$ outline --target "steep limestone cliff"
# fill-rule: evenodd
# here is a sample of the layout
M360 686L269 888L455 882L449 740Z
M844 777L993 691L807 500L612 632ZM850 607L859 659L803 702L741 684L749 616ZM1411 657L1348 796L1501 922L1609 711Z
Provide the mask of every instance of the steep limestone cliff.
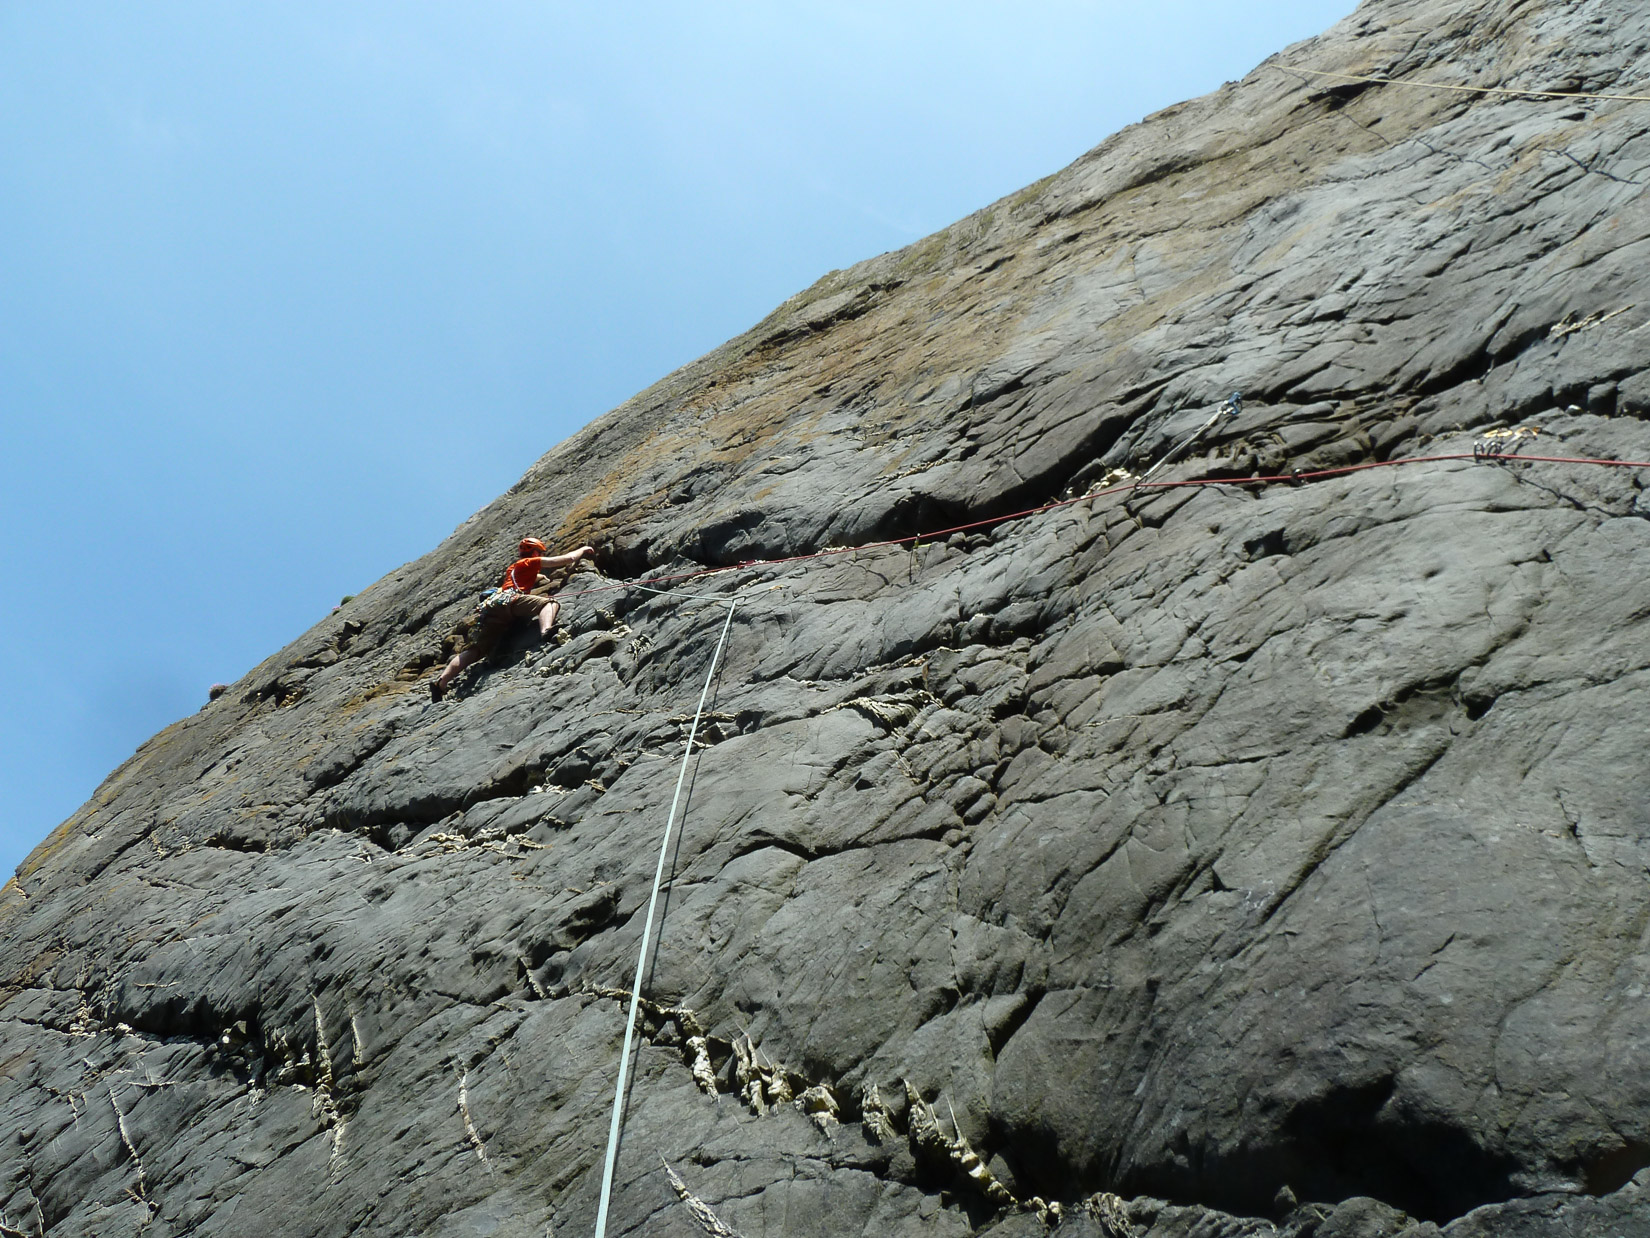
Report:
M827 276L756 327L568 439L431 554L376 583L200 712L154 737L30 858L0 896L0 1235L569 1235L591 1231L631 970L676 766L725 607L738 602L697 755L648 983L610 1233L777 1235L1568 1235L1650 1233L1650 778L1641 687L1650 687L1650 509L1635 470L1450 460L1260 486L1232 479L1464 452L1486 432L1540 426L1526 454L1649 460L1650 103L1435 90L1313 76L1293 69L1536 91L1650 95L1650 12L1626 0L1368 0L1353 17L1232 84L1120 133L1066 170L909 248ZM563 644L514 643L434 705L423 686L446 638L527 531L601 552L570 586ZM1068 498L1162 458L1236 388L1246 402L1158 477L1226 484L1109 495L929 541L869 546ZM707 576L664 596L625 582L836 547L864 550Z

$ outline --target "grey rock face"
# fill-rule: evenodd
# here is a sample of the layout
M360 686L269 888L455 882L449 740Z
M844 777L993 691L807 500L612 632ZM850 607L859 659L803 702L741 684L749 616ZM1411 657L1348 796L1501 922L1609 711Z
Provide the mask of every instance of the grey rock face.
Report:
M430 555L375 584L200 711L152 739L32 856L0 898L0 1234L568 1235L592 1226L629 983L676 768L728 600L735 618L697 750L646 991L610 1233L705 1234L669 1176L733 1233L759 1235L1623 1235L1649 1232L1650 767L1640 691L1650 686L1650 513L1636 471L1449 459L1264 486L1237 479L1458 453L1492 430L1527 454L1650 460L1649 105L1328 83L1292 68L1537 90L1650 94L1650 13L1624 0L1370 0L1349 20L1221 90L1127 129L1060 173L911 248L829 275L750 331L564 442ZM524 531L600 550L569 586L564 644L507 647L434 706L419 680ZM1225 484L1097 496L1017 521L998 520L1158 461L1235 389L1246 401L1160 478ZM841 547L842 553L698 578L665 597L626 582Z

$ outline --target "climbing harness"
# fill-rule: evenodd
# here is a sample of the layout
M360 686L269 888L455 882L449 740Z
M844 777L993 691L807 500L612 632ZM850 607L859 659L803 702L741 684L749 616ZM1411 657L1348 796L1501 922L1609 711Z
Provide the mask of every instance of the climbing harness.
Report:
M1650 95L1639 95L1470 86L1440 83L1423 82L1410 79L1351 74L1342 72L1313 69L1295 65L1273 65L1272 68L1285 73L1296 73L1335 79L1348 83L1385 84L1451 92L1501 96L1634 102L1650 102Z
M727 603L728 611L708 669L704 685L690 730L665 828L645 919L621 1053L594 1238L605 1238L613 1178L621 1128L628 1071L655 911L661 888L671 835L695 742L696 734L737 604L734 600L716 599Z
M492 612L505 609L516 598L523 595L515 588L491 588L483 592L478 610L478 616L485 618Z

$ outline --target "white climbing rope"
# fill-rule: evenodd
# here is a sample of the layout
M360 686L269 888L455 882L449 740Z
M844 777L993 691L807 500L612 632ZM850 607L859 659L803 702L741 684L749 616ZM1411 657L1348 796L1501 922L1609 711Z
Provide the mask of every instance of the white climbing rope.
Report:
M652 594L680 599L708 601L725 605L729 600L726 595L709 595L690 592L679 589L661 589L637 582L626 582L626 588L633 589ZM721 570L739 570L731 568Z
M1178 459L1182 453L1198 440L1222 418L1238 416L1242 408L1242 393L1234 391L1220 405L1205 423L1181 442L1173 447L1138 479L1133 484L1130 494L1146 484L1162 468Z
M686 778L697 730L730 627L736 604L734 600L716 599L727 603L728 612L711 660L689 735L665 828L646 916L626 1023L603 1173L594 1238L605 1238L612 1184L622 1123L624 1099L634 1033L655 911L661 888L671 835Z

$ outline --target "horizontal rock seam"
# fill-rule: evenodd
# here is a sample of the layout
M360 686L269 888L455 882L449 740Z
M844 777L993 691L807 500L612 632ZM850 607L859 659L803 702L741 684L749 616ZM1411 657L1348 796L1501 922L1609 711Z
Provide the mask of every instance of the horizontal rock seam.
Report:
M652 578L644 582L626 582L559 594L564 599L640 589L647 592L725 602L727 596L691 595L655 587L663 583L701 579L733 571L779 566L870 550L900 547L1031 517L1116 494L1147 490L1299 483L1343 476L1375 469L1433 463L1462 462L1487 463L1544 463L1619 468L1650 469L1650 461L1627 461L1581 457L1536 456L1511 453L1478 451L1407 457L1384 461L1372 461L1317 470L1247 477L1203 478L1155 482L1129 482L1032 508L949 527L859 545L830 547L809 553L779 558L746 560L732 565Z
M1554 91L1497 87L1482 87L1440 83L1422 82L1409 79L1350 74L1334 71L1319 70L1293 65L1273 65L1274 70L1287 73L1299 73L1331 78L1349 83L1387 84L1453 92L1501 96L1596 100L1632 102L1650 102L1650 96L1602 93Z

